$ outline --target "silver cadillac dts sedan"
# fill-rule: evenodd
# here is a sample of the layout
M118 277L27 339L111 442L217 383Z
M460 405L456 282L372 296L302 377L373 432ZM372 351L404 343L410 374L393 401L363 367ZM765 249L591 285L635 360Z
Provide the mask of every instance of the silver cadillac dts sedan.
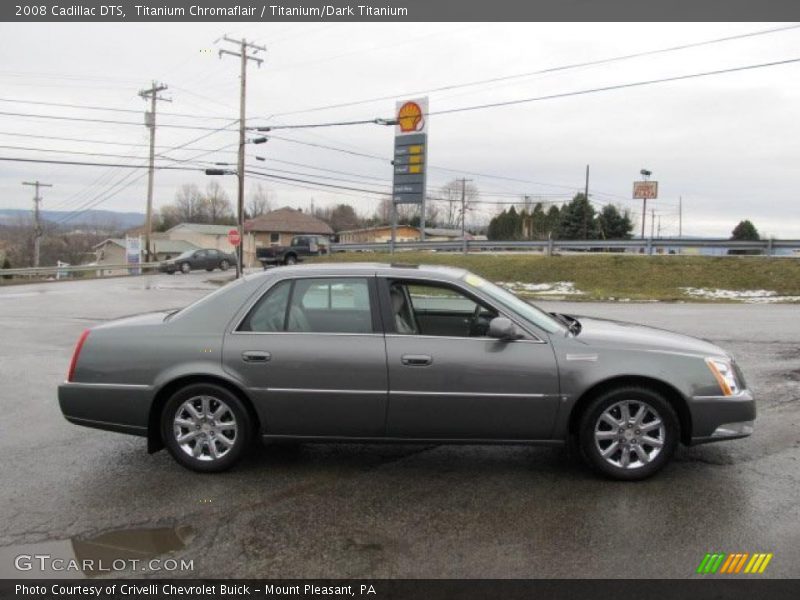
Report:
M628 323L545 312L478 276L455 268L374 264L325 264L279 268L238 280L179 311L148 314L106 323L83 332L76 346L66 382L59 387L59 403L64 416L72 423L147 437L150 452L166 447L179 464L199 472L221 471L234 465L255 438L266 440L457 443L575 444L588 464L609 477L633 481L653 475L669 461L680 442L688 445L750 436L756 413L754 398L732 356L714 344L687 336Z

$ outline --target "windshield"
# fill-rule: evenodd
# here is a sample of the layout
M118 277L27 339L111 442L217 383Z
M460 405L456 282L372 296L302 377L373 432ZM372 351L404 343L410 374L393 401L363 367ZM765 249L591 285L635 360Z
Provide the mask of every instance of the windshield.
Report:
M192 250L187 250L182 253L175 258L177 259L184 258L188 258L195 252Z
M513 312L529 322L549 333L565 332L567 328L559 321L549 314L516 296L507 290L471 273L466 273L462 279L468 285L484 293L499 304Z

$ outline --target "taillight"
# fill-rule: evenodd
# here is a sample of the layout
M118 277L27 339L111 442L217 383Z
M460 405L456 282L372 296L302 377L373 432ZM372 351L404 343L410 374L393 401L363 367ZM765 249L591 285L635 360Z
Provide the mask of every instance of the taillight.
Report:
M76 344L70 363L67 377L67 381L69 382L73 381L74 372L76 367L79 355L86 340L91 330L87 329L82 332Z

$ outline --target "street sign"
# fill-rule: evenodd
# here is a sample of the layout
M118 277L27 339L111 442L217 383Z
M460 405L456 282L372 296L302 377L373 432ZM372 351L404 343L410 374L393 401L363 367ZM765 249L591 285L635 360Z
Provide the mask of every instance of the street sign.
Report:
M658 181L635 181L633 184L633 199L656 199L658 196Z
M231 229L228 233L228 241L232 246L236 247L240 244L241 240L238 229Z

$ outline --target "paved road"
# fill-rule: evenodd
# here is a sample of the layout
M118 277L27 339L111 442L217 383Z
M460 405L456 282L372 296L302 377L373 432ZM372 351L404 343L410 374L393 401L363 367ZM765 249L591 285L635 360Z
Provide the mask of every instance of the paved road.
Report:
M206 273L0 287L0 544L0 576L12 575L8 560L22 550L86 553L84 542L111 531L177 530L186 545L169 556L194 560L194 570L179 575L210 577L689 577L707 551L775 553L766 575L800 577L800 307L793 305L759 305L547 303L551 309L641 322L709 338L735 352L760 400L756 435L746 440L681 450L676 461L656 478L631 485L599 479L558 450L522 447L333 445L263 448L230 473L207 477L183 470L164 452L148 456L142 439L72 426L62 419L56 403L56 387L63 378L74 342L83 328L104 320L145 311L184 305L212 289Z

